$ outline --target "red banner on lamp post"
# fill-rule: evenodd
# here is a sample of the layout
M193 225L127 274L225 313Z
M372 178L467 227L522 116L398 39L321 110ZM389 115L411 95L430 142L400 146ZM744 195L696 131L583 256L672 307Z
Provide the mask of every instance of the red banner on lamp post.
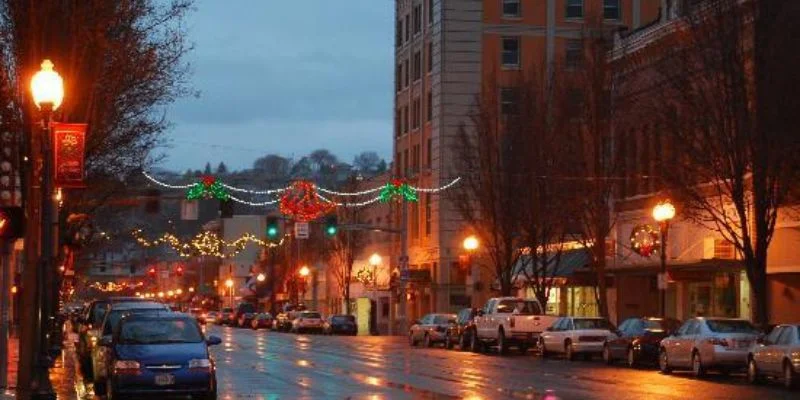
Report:
M86 186L84 180L85 174L85 140L87 124L52 123L53 163L54 187L71 188L82 188Z

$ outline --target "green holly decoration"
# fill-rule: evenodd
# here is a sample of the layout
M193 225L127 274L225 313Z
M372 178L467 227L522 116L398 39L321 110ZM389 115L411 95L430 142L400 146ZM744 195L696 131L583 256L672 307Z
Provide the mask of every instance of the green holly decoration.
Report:
M404 181L398 180L394 180L391 182L387 183L380 193L380 201L385 203L395 199L401 199L414 202L418 201L418 196L416 190Z
M225 201L229 199L230 195L224 186L212 176L205 176L200 180L202 181L195 184L188 189L186 196L187 200L191 200L208 199L213 198L219 200Z

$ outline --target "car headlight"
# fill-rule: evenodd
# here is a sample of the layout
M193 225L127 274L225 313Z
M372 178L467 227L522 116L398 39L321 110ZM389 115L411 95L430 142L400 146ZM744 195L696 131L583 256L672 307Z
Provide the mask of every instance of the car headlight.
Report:
M120 374L138 374L140 370L140 363L136 361L132 360L117 360L114 364L114 369L115 373Z
M190 360L188 365L190 370L191 369L208 369L211 367L211 363L209 359L194 359Z

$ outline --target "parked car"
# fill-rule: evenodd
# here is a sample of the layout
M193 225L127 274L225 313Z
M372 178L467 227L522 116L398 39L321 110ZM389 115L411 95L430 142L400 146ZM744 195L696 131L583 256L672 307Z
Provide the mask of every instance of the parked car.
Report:
M222 309L221 314L219 320L219 325L228 325L232 326L236 320L235 319L235 313L233 308L226 307Z
M578 317L563 317L558 320L541 335L540 348L543 358L552 353L563 353L566 359L572 361L577 354L582 354L584 359L590 359L593 355L602 353L605 343L617 338L616 330L610 322L604 318Z
M323 320L321 315L319 312L311 311L303 311L298 313L296 318L292 322L292 326L291 330L296 333L309 332L322 332L323 328Z
M220 312L216 311L210 311L205 314L205 320L207 324L218 324L220 319Z
M448 326L445 339L445 347L448 349L452 349L456 343L462 351L469 349L472 342L471 337L474 331L474 319L477 314L477 309L473 308L464 308L457 314L456 323Z
M661 340L675 332L680 326L680 321L669 318L653 318L643 317L641 318L629 318L620 325L616 333L618 337L607 341L603 349L603 358L606 363L610 364L617 360L623 359L629 367L635 367L642 364L648 364L657 365Z
M505 354L509 347L517 347L521 353L526 353L529 348L536 345L542 332L553 324L558 317L544 315L543 306L535 299L525 299L516 297L491 298L478 313L474 320L475 334L471 336L471 348L477 351L486 350L490 346L496 345L501 354Z
M191 316L174 313L158 315L135 314L122 318L112 339L103 339L101 344L109 349L107 363L108 376L105 395L111 400L124 396L131 398L143 398L161 394L190 396L202 399L217 399L217 387L214 361L209 355L208 346L220 344L221 340L213 335L206 339L198 323Z
M351 335L357 335L357 326L355 317L351 315L332 315L326 319L323 325L323 333L330 335L338 334Z
M749 321L738 319L697 317L688 320L672 335L662 340L660 346L659 367L662 373L669 373L674 369L688 369L692 371L695 377L701 377L710 369L715 369L725 373L732 371L746 368L751 347L755 344L759 336L759 332Z
M257 313L251 312L247 312L242 314L238 318L236 326L240 328L249 327L251 322L255 317Z
M770 377L782 379L785 387L789 389L797 388L800 384L800 324L786 324L775 327L763 341L752 348L748 357L748 365L747 376L750 383L760 383L763 377Z
M192 308L189 310L189 314L193 317L202 325L206 324L206 316L204 310L201 308Z
M301 312L306 310L305 306L301 304L297 305L289 304L285 304L283 307L281 312L276 316L275 325L275 330L289 332L292 328L292 323L296 318L297 314Z
M436 344L445 342L448 328L456 323L456 314L434 313L425 315L422 319L417 321L410 327L409 334L409 345L414 346L421 342L427 347L432 347Z
M255 330L262 329L273 329L273 316L269 313L260 313L255 315L255 317L251 319L250 324L251 328Z
M256 306L252 303L244 302L237 305L235 309L234 315L232 321L233 326L241 327L245 327L246 325L240 323L242 319L245 314L251 314L251 318L257 311Z
M162 303L152 302L134 302L130 303L122 303L110 304L103 321L98 331L97 337L101 339L111 340L114 330L123 316L134 313L160 313L170 312L170 309ZM108 347L102 346L95 346L92 350L91 358L92 360L92 375L94 382L94 388L97 393L105 393L105 385L107 376L106 365L107 353Z

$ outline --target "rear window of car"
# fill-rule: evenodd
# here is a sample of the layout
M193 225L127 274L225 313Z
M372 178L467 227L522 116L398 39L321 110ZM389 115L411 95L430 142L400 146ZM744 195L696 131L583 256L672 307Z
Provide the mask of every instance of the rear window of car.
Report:
M254 305L249 303L244 303L239 305L238 311L241 313L255 313L256 309Z
M521 315L538 315L542 314L538 302L527 300L502 300L497 307L497 313L513 313Z
M706 320L706 324L711 331L717 333L758 333L758 331L749 321L731 320Z
M333 318L332 316L332 321L338 323L352 322L356 321L354 316L334 316Z
M443 325L456 322L456 316L454 315L438 315L434 317L434 324L437 325Z
M300 315L301 318L317 318L317 319L321 318L321 317L320 313L314 312L304 312L300 313Z
M200 330L197 324L191 320L187 319L133 319L135 320L123 321L120 326L119 341L122 344L159 344L182 343L195 343L202 342L203 338Z
M594 329L611 329L611 324L607 321L603 319L581 319L577 318L573 320L574 328L575 330Z

